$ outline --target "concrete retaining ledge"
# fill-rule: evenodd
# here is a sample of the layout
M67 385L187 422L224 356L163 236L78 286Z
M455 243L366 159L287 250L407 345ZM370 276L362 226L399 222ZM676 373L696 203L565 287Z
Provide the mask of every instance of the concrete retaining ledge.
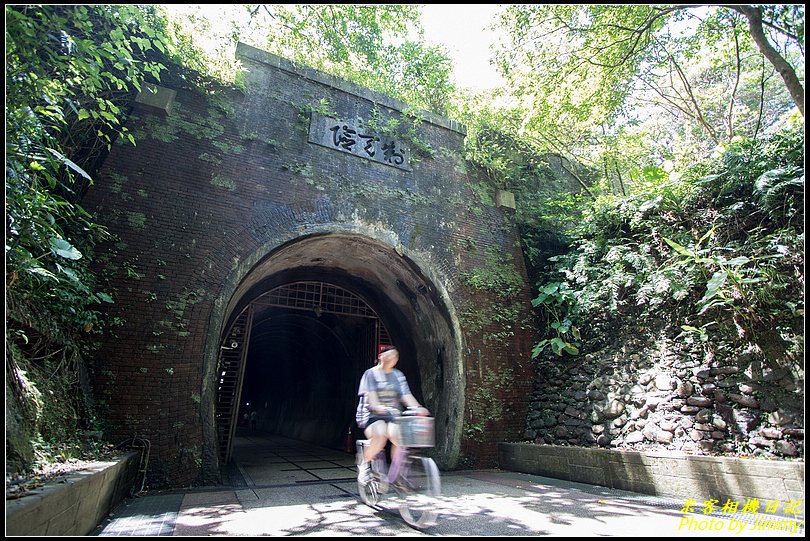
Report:
M763 506L769 501L804 501L804 462L662 453L625 451L595 448L584 448L524 443L499 443L498 448L500 469L521 472L647 494L692 499L698 502L716 498L722 503L729 499L744 502L757 497Z
M18 499L6 501L6 536L84 536L91 532L129 492L138 478L140 451L131 451L114 460L99 463L90 468L70 474L65 478L45 485Z

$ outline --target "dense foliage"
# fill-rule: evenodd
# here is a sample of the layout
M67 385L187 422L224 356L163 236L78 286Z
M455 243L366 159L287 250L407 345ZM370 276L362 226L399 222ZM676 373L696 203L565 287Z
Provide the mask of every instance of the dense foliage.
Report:
M755 358L794 369L803 368L804 169L804 131L785 131L760 140L741 139L729 145L708 162L695 165L680 178L662 185L658 191L630 197L603 197L587 208L564 253L550 258L543 269L535 303L549 314L552 334L535 347L537 355L547 346L556 353L576 353L576 347L594 337L618 319L639 322L662 318L683 328L683 339L703 342L707 355L713 356L721 349L757 351Z
M503 13L502 24L510 41L496 53L498 64L521 100L521 129L559 151L567 150L601 168L607 159L610 176L636 177L639 158L657 157L674 160L679 167L698 161L716 145L738 135L755 137L796 104L803 116L803 8L781 6L770 9L738 10L739 6L719 7L636 5L539 5L512 5ZM773 54L761 55L760 31ZM647 144L640 155L635 148L640 137Z
M718 349L756 350L776 363L801 364L803 307L803 125L803 97L803 8L794 6L760 7L519 5L506 8L499 23L509 36L495 57L510 86L486 97L461 102L456 111L469 126L468 156L485 170L497 187L515 192L529 273L536 289L535 305L549 329L533 354L574 355L595 347L608 324L667 316L684 331L683 339L701 341L711 357ZM794 101L796 83L802 98Z
M136 142L123 124L134 95L145 82L158 81L168 46L161 23L152 10L134 6L30 6L6 6L6 374L16 403L9 406L40 453L39 460L52 453L68 456L76 452L80 430L92 428L93 413L83 376L83 360L104 328L97 311L101 302L112 302L111 296L101 290L89 268L95 244L108 235L81 206L81 197L92 183L92 175L116 140ZM10 446L7 439L7 455L12 464L30 465L33 458L29 445Z

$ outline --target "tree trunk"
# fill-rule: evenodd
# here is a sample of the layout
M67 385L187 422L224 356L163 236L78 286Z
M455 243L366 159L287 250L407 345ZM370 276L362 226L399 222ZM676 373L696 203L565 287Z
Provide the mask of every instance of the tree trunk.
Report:
M781 75L802 116L804 117L804 89L793 68L768 41L763 29L761 9L748 5L728 6L743 14L748 20L750 32L753 39L761 52Z

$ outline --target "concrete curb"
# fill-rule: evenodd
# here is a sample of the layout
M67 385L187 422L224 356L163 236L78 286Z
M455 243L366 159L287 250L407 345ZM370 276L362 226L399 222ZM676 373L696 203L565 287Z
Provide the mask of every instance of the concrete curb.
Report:
M86 535L94 529L122 499L126 497L137 479L140 451L131 451L112 461L100 462L92 467L69 475L65 478L47 484L18 499L6 501L6 536L53 536Z
M520 443L501 443L498 447L500 467L504 469L647 494L691 498L697 501L713 498L723 501L727 499L737 500L758 499L763 502L772 501L787 502L804 500L804 462L782 461L728 457L666 454L658 452L642 452Z

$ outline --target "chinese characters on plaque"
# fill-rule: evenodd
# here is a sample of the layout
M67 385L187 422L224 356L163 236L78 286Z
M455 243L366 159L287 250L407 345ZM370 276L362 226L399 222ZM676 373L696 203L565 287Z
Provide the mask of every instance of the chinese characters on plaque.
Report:
M311 116L308 141L329 148L371 160L407 171L412 170L409 164L409 149L397 140L368 131L352 123L312 113Z

